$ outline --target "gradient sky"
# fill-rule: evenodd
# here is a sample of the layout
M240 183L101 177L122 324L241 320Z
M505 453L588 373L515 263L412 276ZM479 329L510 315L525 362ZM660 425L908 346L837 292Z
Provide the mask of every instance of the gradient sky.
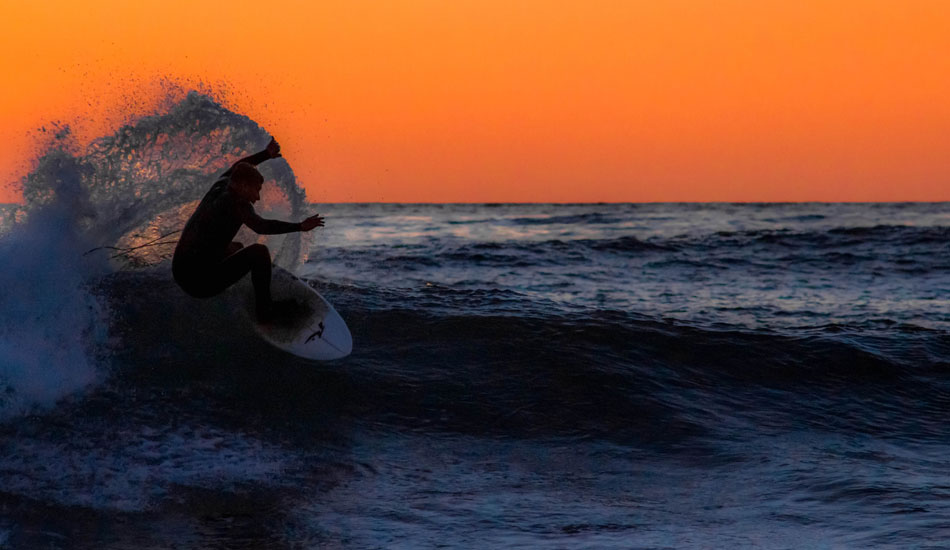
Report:
M943 0L662 0L418 0L266 2L141 0L133 2L5 2L0 29L0 119L0 171L7 183L20 180L43 142L36 129L56 120L70 123L81 143L116 128L118 124L153 107L163 79L213 90L230 108L250 116L278 138L311 201L505 202L510 201L845 201L950 200L950 2ZM15 200L17 194L0 190L0 200Z

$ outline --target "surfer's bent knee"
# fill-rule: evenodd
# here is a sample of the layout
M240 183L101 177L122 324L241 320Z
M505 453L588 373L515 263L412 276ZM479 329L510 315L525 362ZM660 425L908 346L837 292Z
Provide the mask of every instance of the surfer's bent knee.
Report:
M266 245L259 243L255 243L243 249L246 250L250 253L256 258L260 258L270 262L270 258L271 259L268 247Z

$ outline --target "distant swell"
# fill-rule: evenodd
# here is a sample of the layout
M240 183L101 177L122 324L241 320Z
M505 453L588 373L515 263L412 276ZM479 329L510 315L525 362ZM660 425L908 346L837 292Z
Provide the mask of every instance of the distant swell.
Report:
M950 235L950 227L925 227L878 225L867 227L842 227L821 231L759 230L736 232L718 232L708 242L714 245L728 245L737 246L751 244L761 244L790 247L822 247L827 248L857 246L875 244L900 244L909 246L928 245L937 242L945 242Z
M785 230L763 230L739 232L723 232L697 237L650 238L642 239L632 235L605 239L559 239L539 241L489 242L446 244L433 250L427 247L401 247L342 249L326 248L322 250L337 259L351 258L357 261L379 261L394 267L407 269L449 267L527 267L599 263L615 258L648 259L652 261L675 262L714 269L733 267L746 269L751 261L763 268L781 269L790 264L803 263L835 269L863 262L892 263L897 270L921 273L950 268L950 256L932 254L933 247L950 241L950 228L926 228L878 226L863 228L839 228L816 232L796 232Z

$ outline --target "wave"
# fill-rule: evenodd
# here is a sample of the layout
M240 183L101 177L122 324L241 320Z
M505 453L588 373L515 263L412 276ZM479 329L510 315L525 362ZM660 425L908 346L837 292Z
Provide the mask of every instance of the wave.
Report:
M834 228L828 231L832 235L843 235L864 240L873 240L879 242L892 242L896 241L902 244L915 244L946 243L950 235L950 227L938 226L915 227L911 226L875 225L876 226L862 227Z
M598 212L589 212L576 214L562 215L538 214L539 215L511 217L507 215L492 217L479 217L472 219L451 219L446 221L450 225L466 225L481 224L527 226L554 225L568 225L572 226L585 225L606 225L615 224L622 221L622 217L615 215ZM481 208L511 208L513 204L490 204L488 205L480 205Z
M683 266L693 268L786 270L790 265L805 268L843 269L867 265L872 271L917 275L945 270L948 264L942 255L934 254L934 245L945 243L950 236L950 228L932 227L877 226L865 228L835 228L821 231L799 232L787 230L764 230L716 233L698 236L654 237L643 239L631 235L594 239L590 238L477 242L432 239L423 246L322 246L318 254L336 261L378 263L411 271L449 267L522 268L544 266L566 268L595 264L600 265L630 259L643 259L655 266Z
M94 232L96 241L103 246L134 247L180 229L216 177L238 158L261 149L270 136L251 119L227 110L207 96L192 92L166 112L142 118L110 135L95 140L82 153L75 155L75 176L87 197L88 215L81 230ZM293 172L284 160L276 159L259 167L268 186L257 209L264 216L302 216L306 195L296 183ZM52 151L39 157L36 168L21 183L27 217L31 209L55 199L57 193L55 164L57 155L66 154L64 144L54 143ZM276 251L280 265L295 266L303 256L299 233L288 236L261 239ZM161 241L166 245L145 248L121 258L131 265L153 265L168 259L176 240L172 238ZM245 233L242 237L253 242L255 236Z
M649 252L656 251L665 252L678 250L676 246L668 243L660 244L648 241L644 241L632 236L624 236L619 238L607 239L583 239L578 241L577 244L588 247L595 250L621 253L640 252Z
M708 237L701 237L700 242L709 246L746 246L760 244L788 247L828 248L886 244L891 245L899 244L904 246L923 245L945 242L950 235L950 227L935 226L919 227L911 226L878 225L857 227L836 227L828 229L812 231L795 231L787 229L753 230L732 232L722 231Z
M47 157L44 166L49 172L56 198L33 209L23 223L13 226L0 241L0 261L5 266L0 272L0 309L4 312L0 325L0 419L23 413L37 406L49 406L62 397L85 387L102 378L95 352L109 336L104 328L107 312L88 290L88 281L108 270L101 259L83 257L81 252L90 247L90 237L79 228L91 214L88 196L82 186L76 161L67 154L52 152Z
M164 272L115 275L99 289L112 303L124 332L135 335L134 348L123 351L120 368L129 377L167 377L166 383L187 383L187 377L213 378L220 407L235 403L288 423L302 410L331 418L348 417L389 428L515 437L589 437L657 444L714 432L719 422L751 421L850 430L872 430L910 439L936 438L940 407L950 402L946 365L950 365L950 341L941 333L925 330L907 331L891 343L863 337L864 327L839 325L800 331L798 336L679 324L621 312L577 309L554 314L550 309L518 307L533 302L515 293L436 288L410 295L362 287L313 283L335 304L353 331L355 352L340 362L314 365L269 348L240 319L238 289L219 299L197 301L180 294ZM828 413L837 407L849 407L846 418ZM155 363L155 349L164 350L161 362ZM120 304L129 295L136 295L134 304ZM143 374L141 364L155 365ZM487 307L471 307L474 300Z
M100 380L109 361L102 350L110 326L107 308L88 289L109 270L165 265L177 240L176 234L214 179L231 162L262 147L270 137L254 121L225 109L207 97L192 92L163 114L145 117L93 142L80 153L65 130L36 161L36 168L20 182L25 204L5 207L1 215L0 258L2 262L0 306L5 311L0 327L0 417L20 414L37 406L45 406ZM263 164L261 170L269 185L258 210L265 216L302 219L306 200L285 160ZM275 255L275 262L292 269L305 259L309 244L299 235L260 237L246 232L238 238L267 243Z
M504 220L514 225L582 225L589 224L593 225L602 224L614 224L622 220L619 217L598 212L582 213L582 214L527 217L521 217Z

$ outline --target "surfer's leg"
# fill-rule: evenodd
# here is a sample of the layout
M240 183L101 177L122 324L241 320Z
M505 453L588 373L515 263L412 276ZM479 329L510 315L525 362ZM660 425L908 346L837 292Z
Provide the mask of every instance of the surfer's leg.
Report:
M233 241L227 246L226 251L226 256L229 256L241 250L244 246L241 242Z
M256 302L257 307L267 309L270 305L271 260L268 248L262 244L254 244L247 247L242 248L228 257L221 263L216 271L215 278L221 286L221 290L231 286L241 279L250 271L255 292Z
M265 245L257 243L241 249L227 258L221 265L221 280L226 284L225 289L239 280L250 270L255 294L256 309L258 321L267 321L272 315L273 303L270 292L272 270L271 257L268 249Z
M255 293L256 307L258 318L264 320L272 315L273 304L270 293L271 273L271 258L268 248L261 244L254 244L247 247L235 246L240 243L231 243L227 250L237 250L218 264L199 269L182 269L174 270L176 280L187 293L198 298L207 298L219 294L237 282L250 271Z
M271 273L271 259L268 248L264 245L260 244L254 244L240 252L248 251L254 248L251 262L252 282L255 290L256 306L258 313L258 317L262 317L268 314L272 302L270 293Z
M236 283L249 272L251 272L258 308L269 309L271 300L270 295L271 260L268 248L261 244L255 244L240 249L226 258L220 263L209 267L200 274L200 278L190 285L193 290L190 294L200 297L210 297L219 294L229 287Z

